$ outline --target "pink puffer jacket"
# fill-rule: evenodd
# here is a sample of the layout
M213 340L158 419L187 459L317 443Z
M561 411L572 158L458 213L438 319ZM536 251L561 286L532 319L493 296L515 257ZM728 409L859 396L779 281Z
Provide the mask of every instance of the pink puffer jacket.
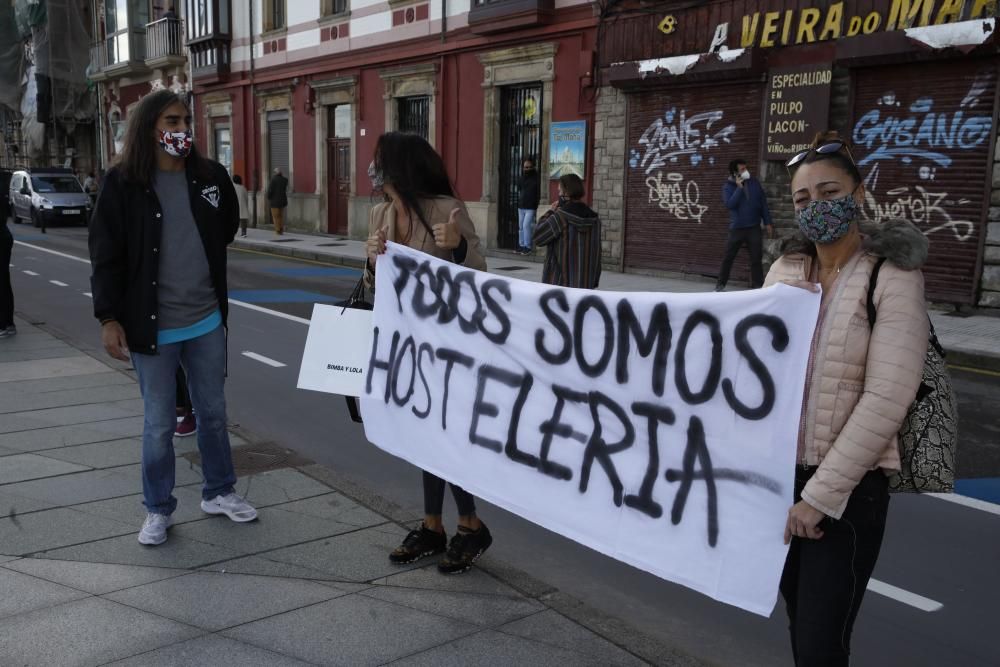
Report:
M800 464L820 466L801 495L808 504L834 518L840 518L851 493L865 473L873 469L898 470L900 465L896 435L920 385L929 332L923 278L919 269L927 255L927 240L917 228L905 221L891 221L880 226L862 227L864 237L863 250L843 267L820 317L813 344L799 436L804 449ZM787 280L805 280L810 275L815 249L803 239L796 252L786 253L771 267L764 286ZM877 314L874 330L870 329L867 313L867 296L870 276L878 257L888 258L880 272L874 298Z

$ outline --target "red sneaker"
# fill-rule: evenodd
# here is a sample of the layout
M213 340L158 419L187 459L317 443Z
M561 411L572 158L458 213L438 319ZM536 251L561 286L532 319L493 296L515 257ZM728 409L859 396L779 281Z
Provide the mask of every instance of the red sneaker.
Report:
M194 413L188 413L183 419L178 422L174 432L177 437L186 437L196 434L197 430L197 423Z

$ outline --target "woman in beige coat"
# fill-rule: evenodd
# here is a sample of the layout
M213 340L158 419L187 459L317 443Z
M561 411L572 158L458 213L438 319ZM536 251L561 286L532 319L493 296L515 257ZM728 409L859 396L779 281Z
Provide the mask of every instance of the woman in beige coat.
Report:
M920 385L929 332L922 274L919 270L927 255L927 239L911 224L901 220L870 228L859 223L865 194L861 176L847 145L833 133L819 134L811 149L791 158L792 193L800 234L770 270L764 285L785 282L815 290L819 283L823 297L808 368L799 434L794 504L789 511L784 541L791 544L780 585L790 620L792 649L796 665L849 665L851 630L880 551L888 507L888 472L900 469L896 436ZM871 274L879 257L886 258L873 295L877 313L873 328L867 317L867 298Z
M385 252L386 241L393 241L472 269L486 270L486 264L475 229L463 203L455 198L443 160L426 141L418 135L390 132L379 138L369 173L374 191L383 191L388 201L374 206L370 218L365 279L372 286L379 256ZM492 542L490 532L477 516L473 496L454 484L450 486L459 512L458 529L449 544L442 522L445 481L425 471L423 477L425 517L422 525L408 534L401 545L390 554L390 560L397 563L411 563L424 557L446 552L437 567L442 573L451 574L467 571Z

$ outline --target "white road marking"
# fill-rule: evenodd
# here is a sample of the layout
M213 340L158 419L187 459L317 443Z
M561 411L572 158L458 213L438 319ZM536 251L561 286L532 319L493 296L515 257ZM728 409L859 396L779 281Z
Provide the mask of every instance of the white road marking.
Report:
M89 298L91 298L93 297L92 293L88 292L83 292L82 294L85 296Z
M260 362L275 368L285 367L287 365L251 351L243 351L241 355Z
M39 274L33 271L27 270L22 270L22 274L23 273L30 276L38 276Z
M68 287L68 284L55 280L50 280L49 282L57 286L64 287Z
M92 263L88 259L84 259L70 254L63 253L39 246L19 241L15 241L16 244L36 250L49 253L64 258L88 264Z
M291 321L306 325L310 325L310 320L281 312L262 307L252 304L232 299L228 299L229 303L236 306L263 313Z
M951 493L924 493L923 495L975 509L1000 516L1000 505L986 501L957 494Z
M934 612L943 608L943 604L925 597L910 592L875 579L870 579L867 589L873 592L877 593L918 609L925 612Z

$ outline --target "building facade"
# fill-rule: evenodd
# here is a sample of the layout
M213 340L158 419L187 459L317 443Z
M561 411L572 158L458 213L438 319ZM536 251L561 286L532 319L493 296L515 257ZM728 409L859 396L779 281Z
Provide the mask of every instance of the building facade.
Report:
M94 41L90 48L90 79L96 86L100 140L101 163L106 169L121 149L129 112L143 96L153 91L168 88L180 94L190 95L190 79L184 39L183 4L178 0L91 0Z
M268 210L262 194L275 167L281 168L291 183L285 221L290 228L362 238L367 235L368 213L374 201L367 173L377 139L385 131L400 130L422 134L443 157L459 198L465 202L485 244L492 248L516 248L517 184L523 158L537 159L544 180L553 172L576 171L589 182L595 90L592 83L597 19L589 2L578 0L376 0L255 0L245 3L186 1L186 12L199 141L207 154L221 160L231 152L230 166L256 194L256 221L266 225ZM554 180L542 192L555 193Z
M785 0L616 3L601 16L600 85L595 124L595 205L614 240L609 260L626 270L716 275L724 247L728 217L720 195L730 159L745 158L768 192L773 215L785 235L795 228L784 161L807 146L817 131L833 128L854 144L853 156L865 177L867 218L876 222L896 216L913 221L929 238L932 250L925 271L928 298L943 303L1000 307L1000 168L996 134L998 57L995 2L984 0L847 0L831 3Z

